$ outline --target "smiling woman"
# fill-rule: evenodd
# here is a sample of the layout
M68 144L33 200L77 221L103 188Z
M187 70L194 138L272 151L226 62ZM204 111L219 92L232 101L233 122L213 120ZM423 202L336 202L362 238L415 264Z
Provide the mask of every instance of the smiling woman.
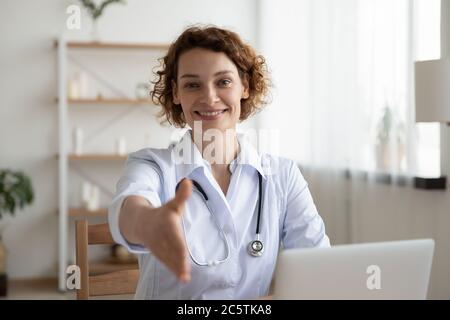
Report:
M267 68L264 57L256 54L255 50L249 45L244 43L237 34L231 31L213 27L202 28L198 27L191 27L184 31L170 47L168 53L161 61L161 70L157 71L158 77L154 89L151 93L152 99L163 108L160 116L166 121L178 127L184 127L187 121L181 108L183 103L179 100L180 96L175 97L173 92L188 91L197 91L209 81L216 80L215 87L224 88L236 88L236 85L243 85L246 89L246 93L242 98L240 114L238 118L241 122L258 111L267 104L266 96L268 96L270 83L267 72ZM211 65L217 56L221 64L217 66L218 70L212 70ZM209 70L203 70L207 64Z
M176 83L174 84L173 101L175 105L181 105L186 122L194 129L194 120L202 121L204 131L214 127L220 130L231 129L239 119L241 114L241 100L248 99L249 95L248 81L245 78L241 80L237 68L231 60L222 52L215 52L204 49L196 48L182 54L179 59L179 69Z
M224 299L255 298L268 295L280 245L284 248L330 246L324 225L313 202L306 183L295 163L291 160L260 152L237 131L237 124L264 107L269 84L264 57L258 55L233 32L215 27L193 27L184 31L170 47L159 71L152 98L161 105L163 119L178 127L190 127L181 140L166 149L146 148L130 155L123 175L117 185L117 193L109 209L109 223L114 240L139 255L140 277L136 297L146 299Z

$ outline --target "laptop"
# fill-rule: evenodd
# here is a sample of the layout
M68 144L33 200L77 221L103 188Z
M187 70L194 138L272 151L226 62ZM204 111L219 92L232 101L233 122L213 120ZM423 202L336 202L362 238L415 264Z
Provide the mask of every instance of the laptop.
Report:
M434 250L434 239L415 239L398 241L366 243L334 246L327 248L288 249L280 252L275 272L274 299L310 299L325 300L334 299L338 300L351 299L355 300L376 299L426 299Z

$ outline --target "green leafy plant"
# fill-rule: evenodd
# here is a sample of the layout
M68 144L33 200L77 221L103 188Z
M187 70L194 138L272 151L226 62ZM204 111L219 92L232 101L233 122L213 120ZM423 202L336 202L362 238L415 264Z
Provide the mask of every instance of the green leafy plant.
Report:
M102 1L98 6L93 0L80 0L83 5L88 11L94 21L98 19L102 14L106 7L113 3L119 3L123 4L127 3L123 0L106 0Z
M385 107L384 110L383 115L380 120L378 124L377 138L377 142L380 144L387 144L389 141L392 128L392 123L393 121L392 116L392 112L389 107Z
M23 173L7 169L5 170L0 170L0 219L7 213L14 215L17 208L22 209L24 206L32 203L34 199L34 193L30 178Z
M403 142L404 134L404 126L398 121L393 112L391 107L387 106L384 109L382 117L378 123L377 132L377 143L381 145L385 145L390 143L394 137L395 133L398 143Z

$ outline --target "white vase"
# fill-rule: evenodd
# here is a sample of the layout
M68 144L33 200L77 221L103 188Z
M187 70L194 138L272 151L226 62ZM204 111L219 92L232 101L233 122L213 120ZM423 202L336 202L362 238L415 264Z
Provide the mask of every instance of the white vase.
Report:
M74 129L73 137L74 139L74 153L77 155L82 155L83 153L83 139L84 139L83 135L83 131L81 128L77 127L75 128Z
M119 137L116 141L116 153L121 156L125 156L126 154L126 141L124 137Z
M394 170L398 172L401 168L401 164L404 158L405 154L405 149L404 144L400 143L391 148L389 144L377 144L375 149L376 161L377 169L385 172Z

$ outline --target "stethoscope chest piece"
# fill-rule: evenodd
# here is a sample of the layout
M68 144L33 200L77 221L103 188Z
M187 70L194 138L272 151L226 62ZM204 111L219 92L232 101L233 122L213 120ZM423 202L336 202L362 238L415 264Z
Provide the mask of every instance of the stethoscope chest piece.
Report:
M263 243L259 240L254 240L249 243L248 250L249 254L254 257L258 257L262 256L264 249Z

